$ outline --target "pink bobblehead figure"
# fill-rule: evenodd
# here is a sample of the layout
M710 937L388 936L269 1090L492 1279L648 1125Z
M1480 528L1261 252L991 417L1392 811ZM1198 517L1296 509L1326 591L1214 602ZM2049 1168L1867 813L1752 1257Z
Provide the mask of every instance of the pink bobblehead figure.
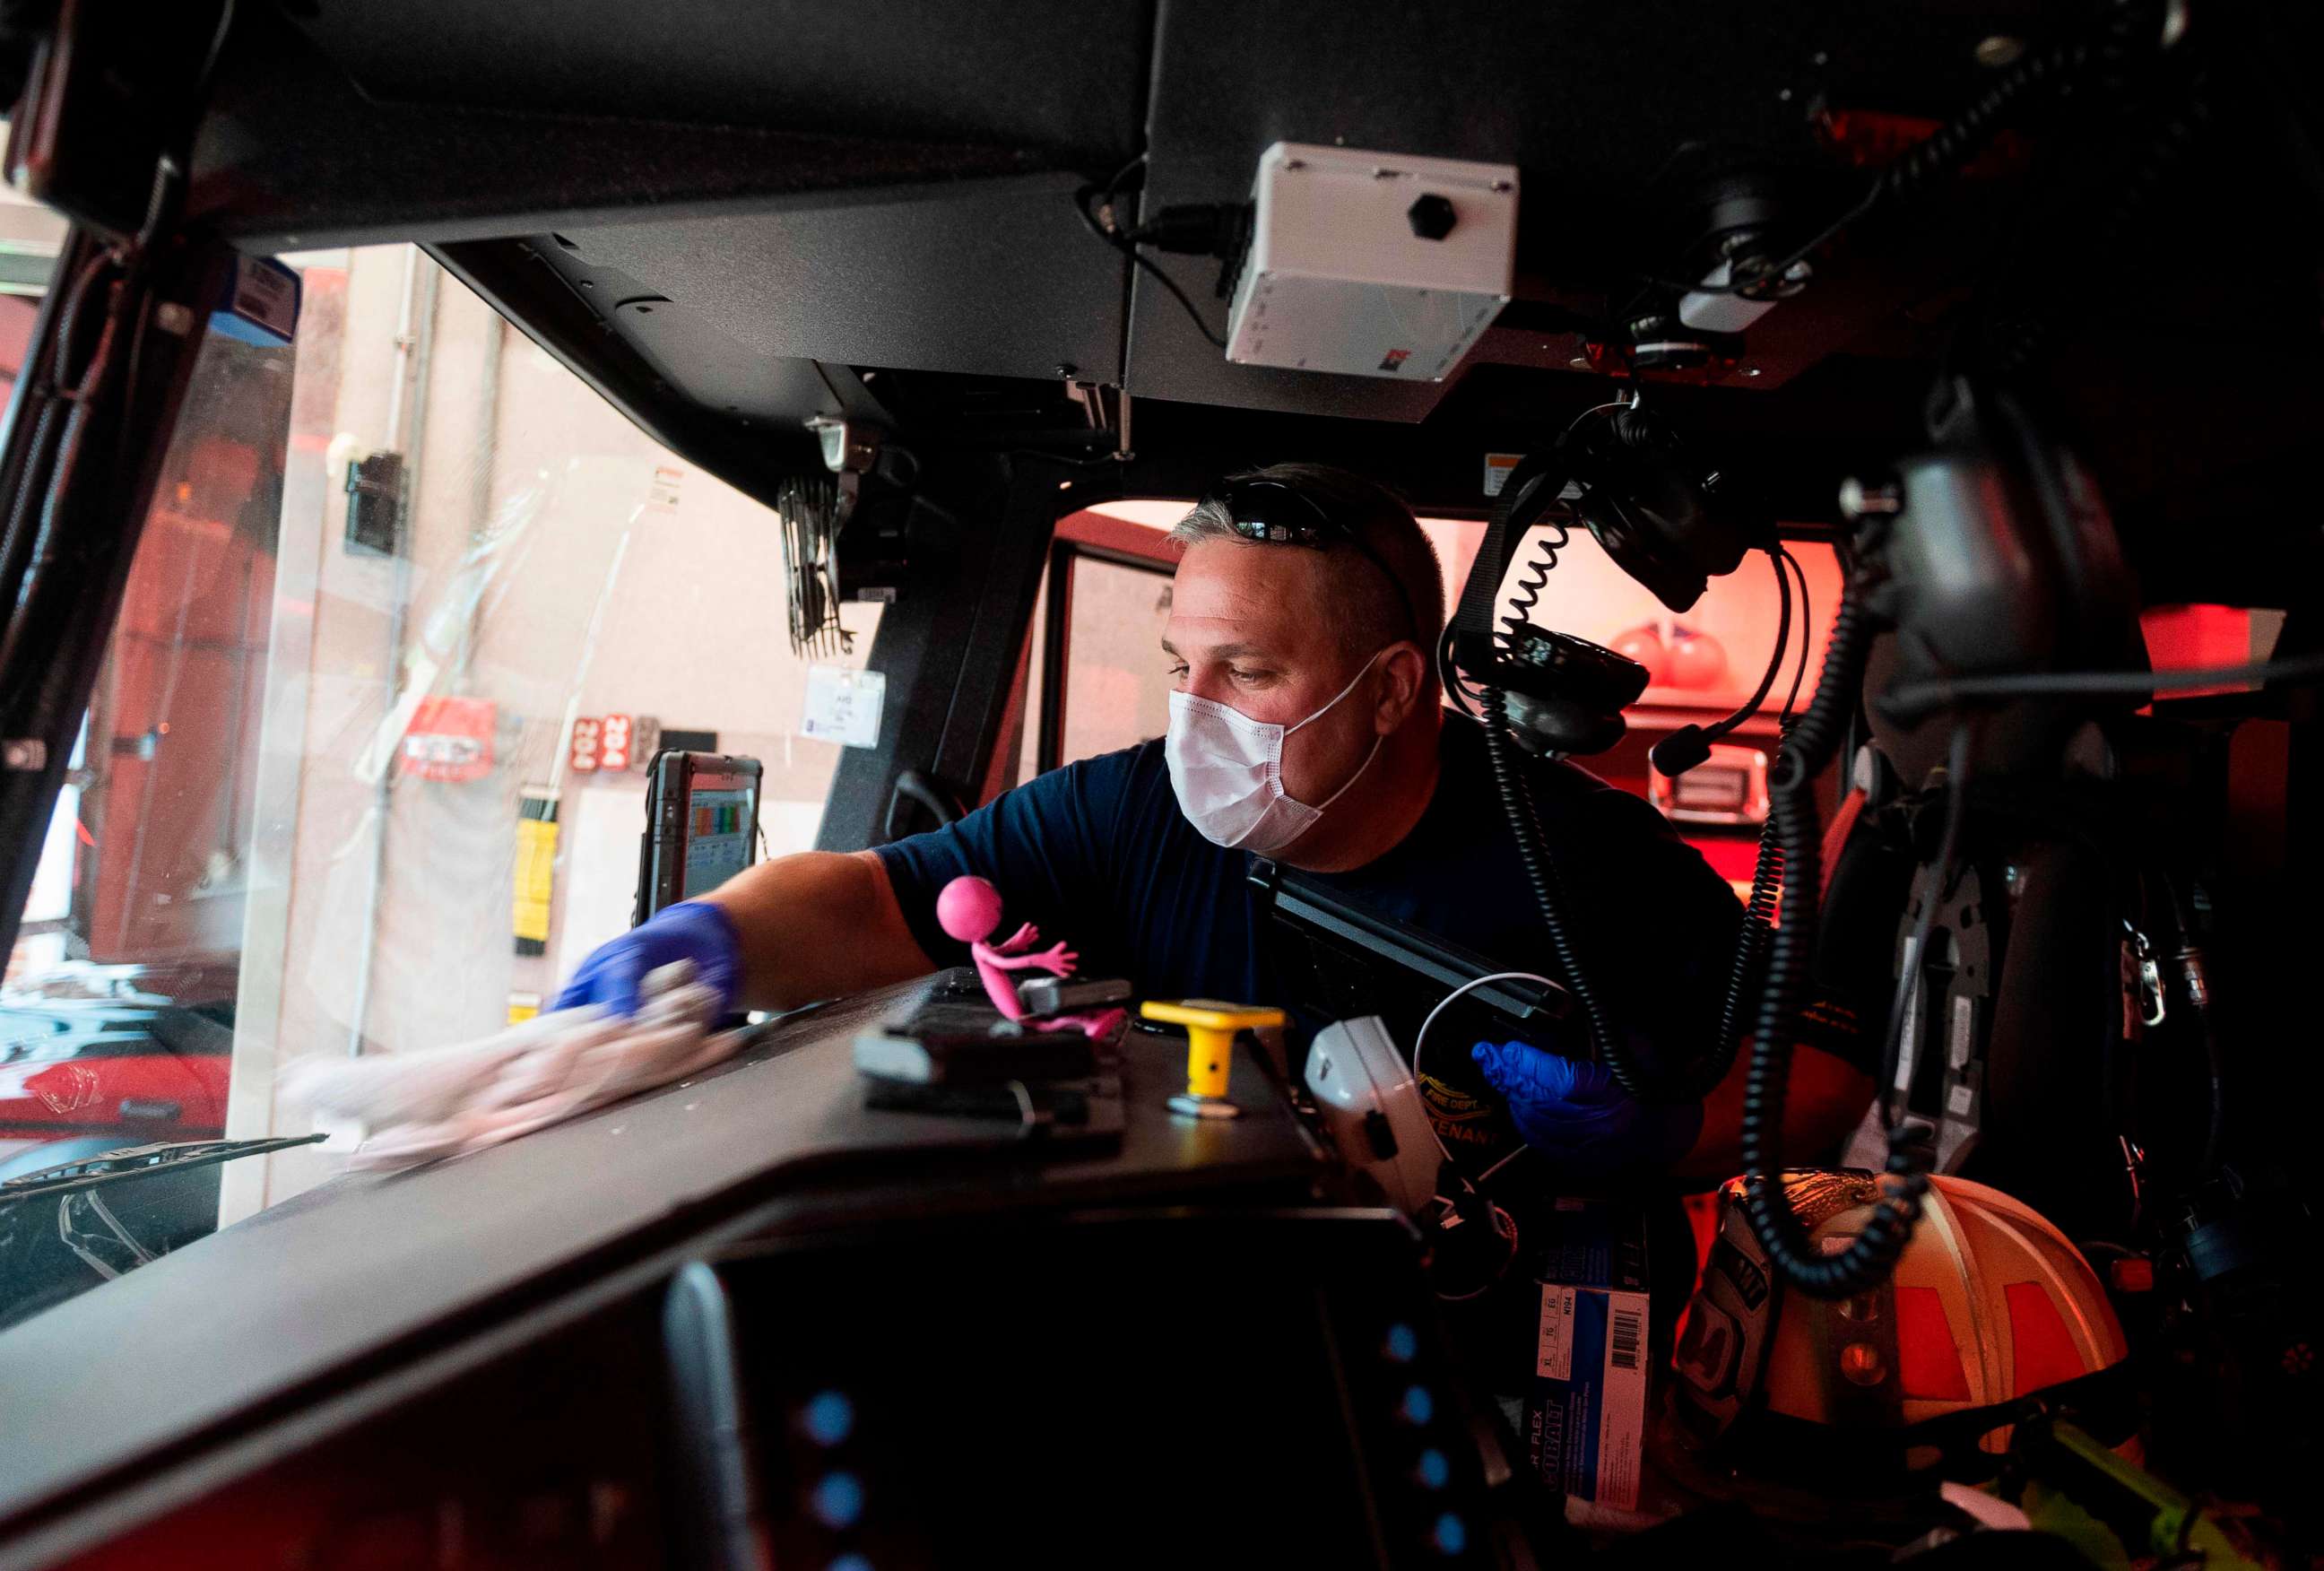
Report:
M1037 952L1031 947L1040 940L1038 929L1028 922L998 945L987 941L1002 923L1002 898L992 884L980 876L965 875L951 880L939 893L936 906L939 925L947 935L969 945L971 955L990 1001L1007 1020L1022 1022L1028 1013L1017 993L1013 972L1038 969L1061 978L1074 974L1078 956L1061 942ZM1043 1021L1049 1028L1080 1029L1094 1039L1107 1034L1124 1016L1119 1009L1087 1016L1060 1015Z
M939 924L948 936L970 945L972 957L991 1003L1007 1018L1015 1021L1026 1016L1010 972L1036 968L1061 977L1072 975L1078 956L1061 942L1040 953L1027 952L1040 939L1038 929L1028 922L998 946L986 941L1002 922L1002 901L993 884L982 878L968 874L950 881L940 892L936 907Z

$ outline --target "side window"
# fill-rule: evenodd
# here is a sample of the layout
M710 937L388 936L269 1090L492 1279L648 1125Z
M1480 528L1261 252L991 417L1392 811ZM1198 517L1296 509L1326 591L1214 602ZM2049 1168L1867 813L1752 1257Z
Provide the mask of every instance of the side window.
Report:
M1156 645L1168 614L1168 580L1176 562L1166 531L1187 509L1183 501L1134 500L1104 504L1061 520L1034 626L1019 778L1157 735L1167 726L1169 679ZM1651 792L1646 749L1672 729L1727 714L1752 691L1774 646L1780 619L1778 593L1766 559L1755 554L1736 573L1714 582L1689 613L1672 615L1614 564L1584 530L1572 530L1531 613L1537 623L1615 648L1649 668L1650 686L1629 713L1630 733L1614 751L1586 761L1593 772L1643 797ZM1789 548L1805 570L1812 604L1804 614L1809 656L1800 689L1803 702L1814 687L1841 577L1832 549L1820 542L1793 541ZM1449 616L1481 541L1480 522L1425 517L1419 522L1437 552ZM1754 831L1748 823L1713 829L1691 822L1687 831L1720 865L1747 868ZM1742 747L1769 749L1799 647L1796 634L1766 713L1735 734ZM1536 530L1515 553L1504 596L1528 578L1548 534Z
M1167 727L1170 679L1157 644L1169 613L1169 580L1178 556L1166 534L1192 504L1183 501L1133 499L1100 504L1060 521L1032 628L1025 725L1018 779L1158 735ZM1439 557L1448 611L1478 547L1480 526L1454 521L1420 520Z
M1162 735L1167 725L1167 678L1157 648L1171 606L1172 582L1165 569L1150 565L1120 563L1084 554L1072 569L1061 702L1060 762L1123 747Z
M1169 677L1158 645L1170 612L1173 561L1160 530L1093 513L1080 513L1061 522L1030 631L1034 642L1019 778L1160 735L1167 727Z

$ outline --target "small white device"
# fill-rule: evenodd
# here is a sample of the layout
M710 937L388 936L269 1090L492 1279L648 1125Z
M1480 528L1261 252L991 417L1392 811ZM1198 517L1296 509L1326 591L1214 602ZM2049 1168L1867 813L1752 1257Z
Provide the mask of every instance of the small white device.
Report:
M1435 1194L1443 1151L1418 1095L1414 1077L1379 1016L1366 1016L1333 1023L1315 1034L1309 1050L1305 1077L1344 1161L1370 1171L1398 1210L1416 1216Z
M1231 302L1227 357L1235 363L1417 381L1443 381L1511 297L1519 171L1514 167L1278 142L1261 156L1254 187L1252 237Z

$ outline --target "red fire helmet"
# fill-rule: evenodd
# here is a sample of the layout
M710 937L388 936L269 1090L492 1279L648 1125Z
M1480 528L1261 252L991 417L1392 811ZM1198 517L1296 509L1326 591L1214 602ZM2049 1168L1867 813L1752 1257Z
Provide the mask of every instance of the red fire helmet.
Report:
M1745 1215L1739 1178L1722 1189L1718 1234L1675 1359L1678 1410L1698 1435L1721 1436L1743 1424L1792 1439L1821 1466L1849 1452L1911 1468L1936 1459L1938 1449L1915 1447L1916 1432L1962 1429L1930 1421L1992 1408L1997 1424L1974 1442L1987 1452L2006 1447L2008 1404L2119 1364L2128 1353L2125 1336L2097 1275L2061 1231L2019 1200L1983 1185L1943 1176L1933 1178L1923 1215L1888 1279L1864 1295L1829 1302L1786 1289L1772 1271ZM1799 1170L1784 1176L1788 1200L1820 1248L1843 1248L1869 1216L1880 1182L1870 1173ZM1876 1433L1893 1444L1865 1447Z

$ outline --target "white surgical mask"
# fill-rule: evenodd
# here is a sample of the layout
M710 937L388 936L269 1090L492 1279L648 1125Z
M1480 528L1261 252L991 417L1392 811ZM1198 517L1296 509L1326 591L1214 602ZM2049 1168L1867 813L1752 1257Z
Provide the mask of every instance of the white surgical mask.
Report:
M1384 739L1378 736L1361 765L1333 796L1315 807L1300 803L1286 793L1281 781L1282 753L1286 736L1321 717L1354 690L1385 650L1376 652L1341 692L1312 715L1290 726L1254 720L1223 703L1172 691L1165 753L1174 791L1183 812L1201 835L1217 845L1271 856L1297 840L1369 766Z

